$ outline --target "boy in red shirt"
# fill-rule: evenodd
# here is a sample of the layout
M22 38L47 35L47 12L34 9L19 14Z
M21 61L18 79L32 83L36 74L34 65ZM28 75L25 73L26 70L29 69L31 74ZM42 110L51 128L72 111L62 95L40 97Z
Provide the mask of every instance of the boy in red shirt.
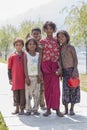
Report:
M24 45L24 41L20 38L17 38L15 39L13 45L14 43L15 52L12 53L8 59L8 74L9 82L12 86L13 95L14 105L15 107L16 105L16 110L11 114L18 114L16 113L23 114L24 114L25 102L25 82L24 67L24 52L22 50Z

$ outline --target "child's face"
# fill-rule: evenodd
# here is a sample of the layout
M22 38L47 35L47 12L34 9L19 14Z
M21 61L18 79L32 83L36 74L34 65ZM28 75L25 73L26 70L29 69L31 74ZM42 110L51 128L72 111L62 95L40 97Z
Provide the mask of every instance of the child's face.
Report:
M34 41L31 40L31 42L30 40L27 46L27 48L30 50L28 51L35 52L36 48L36 43L35 45Z
M41 35L39 31L33 31L32 34L33 38L37 41L40 41L41 37Z
M46 26L48 27L44 30L47 35L48 36L52 36L54 31L52 27L50 26Z
M21 52L23 47L22 43L20 42L16 42L14 46L17 52Z
M64 34L60 33L57 38L59 42L59 43L66 44L67 43L67 39Z

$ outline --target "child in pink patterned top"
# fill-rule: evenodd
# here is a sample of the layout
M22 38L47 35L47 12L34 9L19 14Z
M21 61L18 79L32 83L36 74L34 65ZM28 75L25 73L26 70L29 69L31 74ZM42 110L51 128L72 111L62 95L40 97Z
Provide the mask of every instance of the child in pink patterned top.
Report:
M61 72L61 68L59 62L59 46L57 40L53 38L53 34L56 30L56 26L53 22L47 21L44 25L43 27L44 31L45 32L47 36L46 38L41 40L40 43L40 57L39 72L41 78L42 76L41 80L43 80L44 84L44 92L46 101L47 111L42 115L47 116L49 116L51 113L51 108L55 110L56 110L56 114L60 117L62 117L63 116L59 109L60 105L60 91L59 76ZM41 68L42 71L40 71L40 66ZM55 73L58 72L58 75Z

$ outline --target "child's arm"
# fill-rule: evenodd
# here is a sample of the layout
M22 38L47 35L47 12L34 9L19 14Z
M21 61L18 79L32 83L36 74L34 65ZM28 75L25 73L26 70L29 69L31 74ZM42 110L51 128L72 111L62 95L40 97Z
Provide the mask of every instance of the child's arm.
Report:
M78 63L78 61L76 51L74 47L73 48L72 46L71 51L73 58L73 66L74 68L72 73L72 77L75 78L79 76L78 73L77 67Z
M28 75L27 62L27 57L25 53L24 56L24 69L25 77L25 81L27 85L30 85L31 82Z
M9 84L12 85L12 57L11 55L8 59L8 74Z
M56 72L56 73L59 77L60 75L62 79L62 63L61 59L62 61L61 54L61 48L59 43L59 52L58 65L59 67L57 71Z
M8 69L8 72L9 84L12 84L12 76L11 71L12 73L11 69Z
M59 67L57 71L56 70L56 75L61 76L62 76L62 68L60 62L61 61L58 61L58 65Z
M43 49L41 47L39 51L39 55L38 68L38 73L40 81L43 82L43 77L41 69L41 64L43 52Z

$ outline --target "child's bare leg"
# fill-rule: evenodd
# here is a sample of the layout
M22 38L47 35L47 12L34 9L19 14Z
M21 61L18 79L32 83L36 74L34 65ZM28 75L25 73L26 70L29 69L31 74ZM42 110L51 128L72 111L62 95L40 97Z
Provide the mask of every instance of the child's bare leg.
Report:
M23 115L24 113L24 107L21 107L20 105L20 110L19 115Z
M70 114L71 115L75 115L74 110L74 105L75 104L71 103Z
M68 114L68 103L67 103L64 105L65 109L64 115Z
M24 109L21 109L19 113L19 115L23 115L24 113Z
M19 113L19 105L17 105L15 111L11 113L13 114L15 114Z

